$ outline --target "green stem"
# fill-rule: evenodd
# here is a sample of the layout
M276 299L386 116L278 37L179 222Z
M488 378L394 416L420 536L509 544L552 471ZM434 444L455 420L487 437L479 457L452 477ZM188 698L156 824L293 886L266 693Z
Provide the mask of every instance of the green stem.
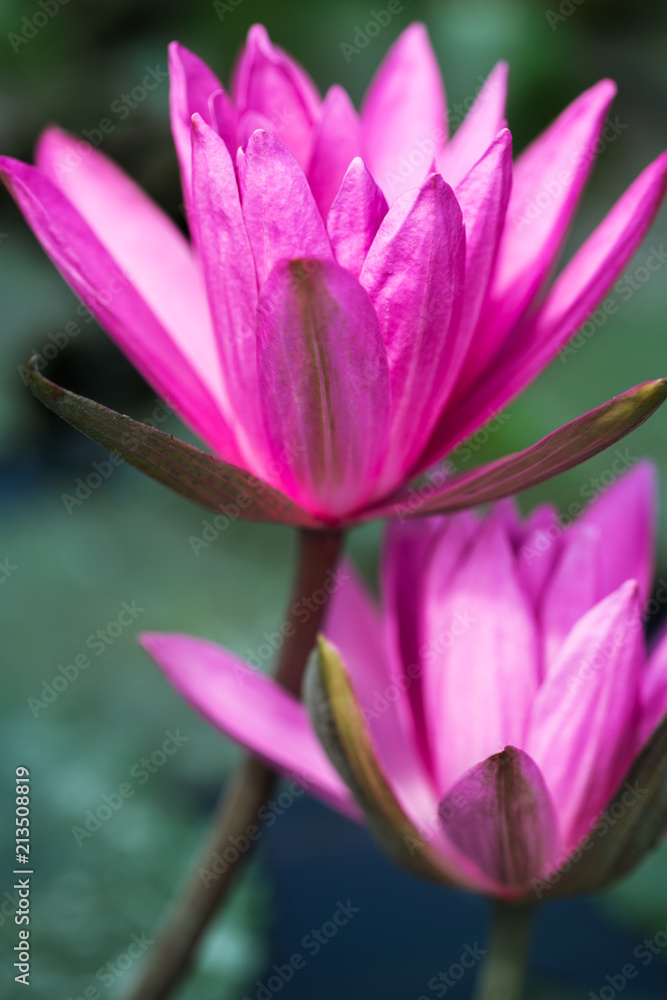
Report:
M149 953L137 981L127 996L127 1000L165 1000L188 970L199 942L209 923L224 902L250 855L255 840L247 837L250 847L220 872L219 860L224 851L239 840L251 826L262 826L257 814L268 800L278 777L273 769L250 756L241 761L223 794L213 819L207 843L188 880L176 898L165 923ZM291 694L299 696L305 668L326 610L330 574L336 567L342 546L343 532L301 530L296 575L285 619L292 628L282 630L287 636L278 656L274 677ZM309 610L309 617L304 622L304 607Z
M519 904L496 902L494 906L489 947L477 981L474 1000L520 1000L523 992L526 961L534 913L536 908L535 904Z

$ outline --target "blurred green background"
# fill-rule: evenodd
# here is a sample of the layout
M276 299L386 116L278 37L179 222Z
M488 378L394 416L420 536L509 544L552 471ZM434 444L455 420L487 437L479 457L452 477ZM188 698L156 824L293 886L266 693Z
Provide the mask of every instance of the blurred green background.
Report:
M152 394L93 322L83 322L75 299L40 250L8 196L0 197L0 558L15 568L0 586L2 657L0 725L2 803L8 803L17 764L31 767L33 795L32 997L56 1000L79 997L92 985L107 1000L123 995L139 964L124 959L133 936L151 932L194 855L213 802L237 752L181 703L134 642L139 629L176 629L210 637L243 654L281 621L295 541L288 529L234 524L196 558L187 538L200 534L207 515L122 466L70 512L61 498L107 456L35 403L23 386L17 368L73 320L82 328L48 370L58 381L142 420L156 405ZM627 127L600 157L570 240L569 254L646 163L667 145L666 11L663 5L590 0L547 4L528 0L411 1L361 53L347 60L340 49L370 17L367 2L316 4L246 0L234 5L156 0L68 0L24 43L15 41L40 7L36 1L3 0L0 10L0 152L30 160L35 137L49 121L81 134L107 116L112 103L140 82L148 66L166 70L166 46L174 37L196 51L226 80L236 51L251 23L258 21L305 65L323 90L338 80L359 100L385 50L411 19L425 20L443 69L451 104L466 100L499 57L511 62L509 123L519 150L578 93L605 75L620 84L613 112ZM417 997L432 974L454 962L467 933L482 938L483 907L450 894L420 891L388 867L362 833L312 805L299 806L261 850L224 919L217 921L188 984L177 995L185 1000L235 1000L252 986L306 929L303 907L327 920L340 896L354 897L357 876L368 894L367 917L308 972L283 988L282 997L334 996L332 982L354 996ZM576 351L563 355L509 411L511 418L479 453L480 458L522 448L577 414L642 381L667 374L667 268L661 268ZM629 882L594 901L551 908L538 930L532 978L534 998L587 997L631 959L633 946L667 925L667 854L661 849ZM178 220L181 197L168 122L167 82L148 95L104 140L103 151L117 160ZM143 610L49 705L45 702L53 677L87 647L88 637L117 619L124 601ZM1 831L0 916L2 996L22 995L12 980L11 831L7 822ZM566 506L612 461L604 455L521 499L525 507L547 496ZM632 454L653 456L667 490L667 417L662 411L628 441ZM129 779L137 793L79 846L71 830ZM381 528L375 523L351 534L348 550L373 582ZM647 1000L665 996L667 963L660 955L624 993ZM136 766L177 729L188 740L140 786ZM663 212L629 271L667 238L667 218ZM667 572L667 503L661 513L661 573ZM369 871L389 903L374 914ZM419 951L433 929L433 959ZM469 996L471 982L458 983L456 996ZM420 958L409 974L407 952Z

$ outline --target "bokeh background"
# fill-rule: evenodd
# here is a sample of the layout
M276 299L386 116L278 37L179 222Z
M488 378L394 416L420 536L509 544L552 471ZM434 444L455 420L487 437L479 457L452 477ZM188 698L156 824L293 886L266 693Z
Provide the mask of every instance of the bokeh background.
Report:
M207 515L125 467L118 467L84 502L68 508L63 499L108 456L36 403L22 385L18 368L29 356L78 326L48 370L57 381L143 420L157 405L153 395L79 305L39 248L7 194L0 197L0 556L15 568L0 584L0 781L3 816L8 815L16 765L31 768L33 796L32 997L48 999L123 996L139 964L126 956L134 938L152 931L195 856L213 804L238 753L180 701L134 642L140 629L179 629L212 638L244 655L281 621L296 541L289 529L235 523L195 557L189 537L200 534ZM565 256L588 233L640 169L667 144L666 11L664 5L603 0L444 0L408 3L364 50L347 61L341 49L370 18L367 0L321 4L251 0L216 6L207 0L51 0L47 24L25 30L39 8L37 0L3 0L0 10L0 151L30 160L35 136L50 121L82 135L110 114L116 126L102 145L178 220L181 197L168 123L168 84L163 82L121 120L111 105L140 83L149 66L166 71L166 46L173 37L203 55L226 81L236 51L251 23L262 20L276 40L305 64L323 90L338 80L359 100L379 61L396 35L414 18L427 22L453 104L466 101L499 57L511 61L509 121L519 150L581 91L605 75L620 84L613 115L625 126L600 156ZM420 884L392 869L364 832L303 797L265 834L228 912L212 928L180 1000L232 1000L256 996L273 963L282 964L348 899L360 912L280 990L281 999L383 996L387 1000L436 996L427 981L457 961L465 945L483 941L487 914L482 902ZM480 459L525 446L560 424L636 383L667 374L667 272L663 267L574 351L563 356L509 411L511 418L477 454ZM667 852L661 848L630 880L599 897L547 906L539 919L531 964L530 996L544 1000L599 996L641 942L667 927ZM22 995L13 980L12 827L7 821L1 830L0 917L2 996ZM612 460L604 455L520 499L525 507L548 495L566 507ZM667 495L667 417L662 411L628 441L632 456L652 455ZM658 1000L667 988L667 949L624 988L625 997ZM373 584L381 529L375 523L351 534L348 551ZM127 780L136 791L92 836L77 841L73 831ZM92 652L87 639L115 621L124 601L143 610L103 651ZM92 664L48 702L51 682L80 653L88 653ZM140 765L176 730L187 740L150 775ZM663 213L628 271L641 266L652 248L667 243L667 216ZM667 503L661 512L659 574L667 574ZM451 990L461 1000L471 993L470 973Z

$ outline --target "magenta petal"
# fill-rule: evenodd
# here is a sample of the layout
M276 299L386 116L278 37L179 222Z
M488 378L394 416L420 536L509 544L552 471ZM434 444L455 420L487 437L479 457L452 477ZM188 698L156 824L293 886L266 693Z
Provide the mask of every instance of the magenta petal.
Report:
M555 283L542 309L532 318L523 323L476 382L462 381L429 446L431 461L447 452L504 407L540 373L585 321L601 298L626 265L647 231L664 197L667 184L667 153L663 153L643 171L565 268Z
M357 113L344 89L333 85L326 96L321 107L321 117L315 129L312 153L307 173L309 183L322 217L326 219L330 208L337 194L344 176L354 158L363 155L361 124Z
M193 118L193 226L196 234L217 336L230 419L235 417L247 462L260 475L268 479L266 446L257 375L257 355L255 329L257 302L257 288L253 256L244 223L234 168L228 149L220 137L195 114Z
M373 492L387 447L390 392L386 354L378 322L369 297L354 277L334 262L307 260L278 262L261 292L258 310L258 363L260 392L266 420L266 432L275 455L284 455L288 444L289 456L282 478L284 491L326 516L339 516L363 504Z
M420 188L404 195L393 204L379 228L361 272L360 282L367 289L378 316L386 345L391 377L392 409L392 436L391 465L386 468L387 480L396 482L415 461L421 452L450 392L466 350L458 337L465 264L465 235L460 207L450 187L435 173Z
M455 194L462 211L466 234L466 255L464 305L458 337L463 348L470 344L462 379L471 371L480 371L489 359L494 345L479 336L470 341L488 298L489 288L495 269L512 183L512 141L510 132L505 129L494 139L481 157L456 188Z
M604 80L575 100L545 132L524 151L515 165L513 186L492 294L492 306L488 322L508 332L525 311L549 274L558 256L582 191L595 159L595 147L606 113L615 93L615 86L610 80ZM499 331L496 340L500 343L503 334Z
M635 735L639 720L640 679L644 668L645 655L637 586L634 581L628 581L578 620L562 646L556 661L549 665L546 677L534 700L528 736L523 745L540 767L556 805L564 849L569 850L585 835L595 818L611 798L636 753Z
M220 80L200 58L176 41L169 45L170 107L172 133L179 161L186 209L189 213L191 194L191 118L194 113L198 113L208 125L215 125L212 115L211 103L212 95L223 90Z
M186 340L188 329L165 326L141 292L149 287L149 278L158 259L138 265L138 289L124 269L128 261L116 261L75 207L42 171L9 158L0 158L0 174L45 250L68 283L146 379L191 427L228 462L241 465L235 437L221 413L222 391L219 363L212 352L202 352L201 329L189 345ZM177 272L156 275L152 291L158 294L158 280L165 284L164 295L168 302L178 291L185 297L197 287L186 257L180 257L177 232L169 233L170 223L166 219L164 229L153 229L155 207L134 197L136 190L133 185L128 190L128 205L135 209L146 228L146 242L138 245L155 248L156 231L163 236L162 250L167 264L181 258L183 265L183 285ZM113 235L117 249L125 237L136 231L137 219L128 222L125 234L120 223ZM193 315L201 315L202 294L200 290L192 299ZM123 185L108 190L109 201L119 198ZM204 374L206 359L212 357L210 370ZM183 304L176 304L177 315L183 316ZM107 197L105 187L100 193L101 198Z
M434 788L417 744L416 730L408 699L400 682L402 675L392 672L392 664L379 611L348 562L340 569L339 576L343 581L333 596L325 623L324 634L340 651L382 769L396 796L408 815L421 826L426 826L432 817L436 800Z
M209 98L208 106L211 126L223 140L229 151L233 157L239 144L237 140L237 112L228 94L222 89L213 93Z
M331 247L324 225L305 176L292 154L268 132L258 130L251 135L244 155L239 162L239 174L244 220L254 256L260 290L277 260L305 257L332 258Z
M667 151L643 171L573 257L556 280L542 308L533 320L526 323L518 333L518 339L524 348L519 370L511 373L514 393L520 391L528 380L541 370L582 325L623 270L639 246L657 213L667 190ZM657 259L649 253L649 269L657 270L662 265L663 255L658 250Z
M373 79L362 104L361 114L368 167L390 203L402 193L421 184L431 170L435 159L446 139L446 107L444 89L437 61L423 24L413 22L392 46Z
M639 587L639 596L642 606L647 600L653 574L655 503L655 474L649 463L641 463L595 499L563 537L560 560L544 593L542 608L542 622L547 663L551 661L570 630L579 618L628 579L637 580Z
M639 586L639 597L642 607L648 599L653 580L656 537L657 480L655 467L647 461L640 462L632 468L635 457L630 454L630 449L618 450L611 462L612 471L616 473L630 466L614 483L593 499L578 523L598 538L597 561L599 579L599 598L606 596L628 579L635 579Z
M540 769L527 753L512 746L506 746L503 751L491 756L472 768L451 788L443 799L439 810L442 824L448 838L488 876L501 885L519 892L529 886L531 879L541 876L551 867L558 854L558 833L554 806Z
M637 744L637 750L644 745L667 714L667 631L663 628L661 634L650 655L647 668L641 683L641 718ZM655 599L664 604L667 600L667 586L661 578Z
M501 517L493 513L480 526L464 558L457 555L459 564L447 572L447 553L430 561L426 575L422 659L425 664L422 681L431 753L437 769L440 794L474 764L499 751L508 743L522 745L538 683L538 648L533 612L519 584L514 555ZM437 544L447 549L451 543L446 532Z
M223 731L227 736L279 770L340 811L355 818L359 815L348 791L324 753L314 733L303 705L270 679L221 647L209 641L175 633L145 633L140 636L141 644L160 667L176 690L215 726Z
M546 504L537 507L523 525L522 537L516 544L517 570L524 590L531 600L536 609L540 606L544 590L561 553L565 525L569 523L570 519L560 519L556 506Z
M221 394L221 369L202 276L188 242L166 214L119 168L99 151L91 148L84 155L79 152L80 140L52 127L42 135L37 151L37 166L63 193L87 223L122 271L130 277L133 285L186 357L201 379L217 397Z
M452 138L439 155L437 161L438 170L449 184L455 189L474 165L485 153L487 149L501 130L505 128L505 109L509 68L507 63L499 62L483 84L470 110Z
M256 24L251 27L246 44L235 70L232 88L234 100L240 116L249 111L257 112L268 120L271 133L292 153L303 170L307 170L312 142L312 130L319 114L320 98L315 86L303 69L299 66L281 49L273 45L264 26Z
M327 217L327 229L337 262L358 277L378 229L388 210L386 199L362 160L357 157L350 163Z

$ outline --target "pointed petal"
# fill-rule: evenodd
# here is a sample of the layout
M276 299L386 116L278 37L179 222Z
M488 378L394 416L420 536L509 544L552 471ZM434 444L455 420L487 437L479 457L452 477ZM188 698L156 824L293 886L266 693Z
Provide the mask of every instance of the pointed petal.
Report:
M37 166L62 192L81 215L122 271L129 276L134 286L212 394L217 398L222 397L220 360L217 350L202 276L190 246L174 224L125 173L104 155L91 147L84 155L79 152L81 140L52 127L42 134L37 151Z
M125 273L122 262L116 262L93 230L69 200L41 170L8 158L0 158L0 175L21 209L44 249L71 287L144 377L190 426L226 460L239 462L239 453L235 438L221 411L222 391L219 365L216 361L205 376L201 366L205 355L198 340L194 351L186 346L183 336L187 331L179 327L178 342L174 339L175 331L165 327L134 283L132 274ZM180 290L188 290L187 264ZM141 273L140 284L146 285L148 268ZM194 316L199 313L198 300L193 299ZM178 277L170 274L170 279L176 282ZM153 235L147 238L152 246Z
M237 140L237 115L236 110L230 98L223 88L212 93L209 98L208 105L211 126L225 143L231 156L233 157L239 144Z
M217 77L199 57L177 42L173 42L169 45L170 109L172 133L179 161L184 198L188 217L191 203L191 118L194 113L198 113L208 125L219 124L213 121L211 101L216 92L224 92L222 85Z
M640 174L560 274L540 312L521 332L521 341L528 349L521 368L528 368L533 378L582 325L623 270L643 239L654 219L667 191L667 153L663 153ZM661 266L664 257L659 254L653 270Z
M509 744L522 744L538 682L537 639L532 611L518 583L514 555L501 518L492 514L480 525L473 542L455 570L445 576L443 560L431 559L425 581L423 687L431 754L437 768L437 786L442 796L465 771ZM437 545L448 547L449 539L445 532Z
M307 170L312 142L312 131L319 112L320 98L315 86L304 70L281 49L273 45L264 26L256 24L250 28L246 44L235 70L232 89L235 104L241 116L250 110L258 112L269 120L271 133L292 153L303 170Z
M505 112L509 66L504 62L498 62L482 86L470 110L452 138L437 157L438 170L449 184L455 188L483 155L499 132L506 127Z
M643 747L630 767L621 777L613 795L605 804L603 813L583 843L586 861L582 864L570 863L542 887L553 897L599 890L627 874L643 860L647 853L660 843L667 825L667 719L663 719L659 727Z
M326 639L340 651L371 739L378 750L382 765L392 782L401 788L411 813L428 817L435 800L435 791L416 742L417 731L405 688L408 679L411 688L418 687L418 682L414 675L407 675L391 657L379 610L357 577L351 565L347 563L341 569L346 575L341 586L332 597L324 628Z
M438 815L436 799L427 796L423 802L415 794L416 789L401 782L400 745L395 746L398 771L389 770L383 762L368 731L351 682L336 648L320 637L306 676L306 699L313 724L325 751L362 808L369 825L382 846L396 862L416 874L447 884L456 884L478 889L486 886L484 876L478 881L473 866L464 862L459 868L456 850L450 847L433 818Z
M255 330L257 303L257 288L253 256L244 223L234 168L229 152L223 140L196 114L193 118L193 227L196 232L221 361L230 422L235 418L240 440L247 463L255 471L269 466L257 376L257 354Z
M646 420L664 401L667 391L667 380L657 380L634 388L561 427L524 451L451 478L440 488L425 493L419 485L397 491L385 502L364 512L364 516L392 516L412 517L435 513L448 513L496 500L533 486L575 466L610 446ZM420 488L424 499L415 504L414 494L420 495Z
M160 667L176 690L215 726L235 741L288 776L303 783L308 790L340 811L355 818L359 816L347 789L325 756L310 724L305 708L291 695L280 688L275 682L216 644L202 639L174 633L144 633L139 637L141 644Z
M586 320L605 292L622 272L650 225L663 199L667 184L667 152L649 166L632 185L559 276L543 308L535 317L524 322L475 382L461 381L457 390L433 435L424 461L436 461L506 405L540 373Z
M434 159L446 140L446 107L444 89L437 61L423 24L413 22L392 46L373 79L362 104L361 114L368 166L390 203L403 192L419 186L431 170Z
M321 107L321 117L314 131L312 154L307 174L309 183L322 217L326 218L348 168L354 159L363 155L361 121L348 95L342 87L335 85L328 92Z
M330 516L343 514L366 501L374 488L387 445L389 404L389 378L385 350L376 316L369 298L354 277L337 264L317 260L279 261L261 293L258 312L258 360L259 382L269 444L277 454L290 441L294 457L282 479L290 493Z
M638 739L639 746L643 746L649 739L667 714L667 633L663 627L661 636L652 650L641 686L641 720ZM656 600L662 604L667 601L666 582L661 578L659 588L656 594Z
M531 600L536 611L540 605L544 589L550 579L561 552L565 526L571 522L571 515L559 516L557 509L551 505L542 505L533 511L523 527L523 536L518 544L517 555L517 570L524 590Z
M588 830L630 765L636 750L634 736L639 719L639 691L645 656L637 587L635 581L628 581L579 619L564 643L556 662L552 664L535 700L525 747L540 768L556 805L563 847L570 850Z
M381 579L387 637L395 681L407 674L409 681L407 694L414 723L415 736L425 767L435 783L437 770L432 756L427 733L427 699L425 675L437 653L425 641L426 629L423 621L429 592L426 585L430 575L439 580L450 580L477 527L477 517L468 511L450 518L437 517L403 521L390 521L386 530ZM432 567L437 562L437 573Z
M489 288L495 269L512 183L512 139L508 130L504 130L494 140L458 186L455 193L462 211L466 234L466 254L464 303L458 336L462 350L470 347L461 378L466 378L465 372L471 368L478 370L484 367L491 350L483 337L476 337L470 342L488 298Z
M260 130L253 133L249 139L245 154L239 165L239 175L244 219L255 260L260 290L277 260L303 257L318 257L325 260L332 257L330 243L322 220L303 172L289 151L269 133Z
M80 431L145 474L189 500L228 517L314 527L323 527L311 515L269 485L243 470L220 460L171 435L134 420L60 387L39 374L32 358L24 368L24 378L27 385L40 401Z
M452 191L437 174L432 174L420 188L404 195L394 203L382 222L364 263L359 280L368 293L379 318L387 351L391 380L392 406L392 439L391 464L387 470L387 478L396 481L420 454L449 394L464 355L464 347L457 338L465 267L465 234L460 207Z
M327 229L337 262L358 277L378 229L388 209L386 200L361 158L356 157L350 164L327 217Z
M561 558L544 596L542 615L547 662L551 661L577 619L628 579L637 580L642 607L648 598L653 575L655 506L655 474L651 464L642 462L619 479L603 493L595 497L583 515L564 535ZM617 466L627 465L622 456L616 457Z
M490 321L497 329L497 343L503 339L503 332L509 331L523 314L554 266L595 158L595 148L606 113L615 93L613 81L603 80L574 101L545 132L524 151L515 164L513 188L492 294L493 309L489 314Z
M507 745L503 751L489 757L469 770L450 790L440 804L440 815L444 830L451 841L477 864L485 874L518 894L529 886L531 880L543 874L556 857L558 850L557 823L553 803L539 768L526 752Z
M648 599L653 579L656 536L657 479L655 465L644 460L632 467L634 457L627 451L616 456L617 462L611 467L614 473L628 467L612 485L596 496L583 515L580 523L598 538L597 564L600 582L599 599L614 590L629 578L638 582L640 601L642 606ZM618 526L623 523L623 531L619 533Z

